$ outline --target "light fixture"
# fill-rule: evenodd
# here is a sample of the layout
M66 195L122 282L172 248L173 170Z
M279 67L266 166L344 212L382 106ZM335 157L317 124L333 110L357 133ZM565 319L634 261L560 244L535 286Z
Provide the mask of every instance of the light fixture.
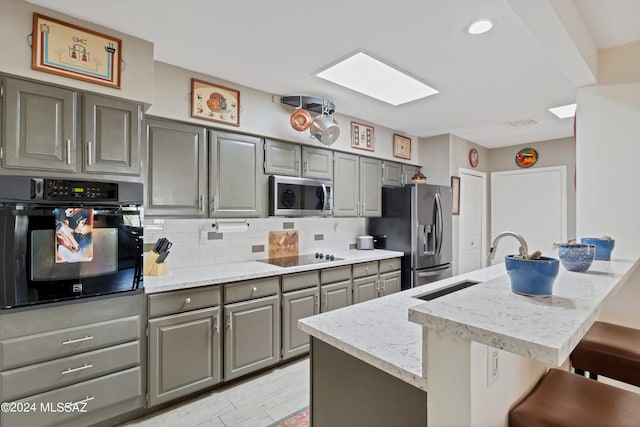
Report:
M549 111L561 119L567 118L576 116L575 115L576 109L576 104L575 103L571 104L550 108Z
M403 72L372 57L361 51L317 73L316 76L395 106L436 94L438 91Z
M466 30L469 34L473 35L477 35L485 33L489 31L493 26L493 22L488 19L480 19L473 22L467 26Z

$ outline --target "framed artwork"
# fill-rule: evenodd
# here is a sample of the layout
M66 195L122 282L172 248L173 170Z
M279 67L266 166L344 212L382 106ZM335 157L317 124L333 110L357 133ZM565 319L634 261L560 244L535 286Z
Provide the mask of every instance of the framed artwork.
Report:
M351 121L351 147L371 151L375 151L375 144L374 127Z
M192 78L191 81L191 117L203 119L234 126L240 126L239 116L240 106L240 91L230 88Z
M410 160L411 158L411 139L407 137L397 134L393 134L393 156L396 157L405 159Z
M121 83L122 59L122 43L120 39L34 13L33 18L32 49L32 69L110 87L120 89Z
M455 176L451 176L451 183L453 199L452 210L452 215L459 215L460 209L460 177Z

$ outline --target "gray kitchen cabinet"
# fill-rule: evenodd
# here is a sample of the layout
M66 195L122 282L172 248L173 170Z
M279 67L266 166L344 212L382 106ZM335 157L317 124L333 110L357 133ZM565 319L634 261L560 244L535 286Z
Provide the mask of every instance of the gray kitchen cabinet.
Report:
M271 174L293 176L301 176L300 162L301 154L301 145L268 139L266 139L264 148L265 152L265 156L264 169L266 174Z
M76 137L78 114L78 95L75 91L37 83L9 78L4 79L4 97L3 108L4 112L3 135L4 144L3 151L3 166L7 168L29 169L43 171L75 172L77 170L76 153L77 141Z
M3 411L0 415L0 423L3 427L28 426L82 426L100 424L117 416L143 408L145 404L146 362L146 346L143 342L145 320L144 307L145 294L140 293L131 295L7 313L0 315L0 375L0 402L21 402L39 409L31 412L13 412ZM74 411L56 411L57 402L78 403L80 408L86 404L86 412Z
M141 169L141 105L127 101L89 94L84 94L83 99L83 131L85 150L85 159L83 168L85 172L127 175L140 175Z
M352 284L351 280L348 280L328 285L322 285L320 289L320 312L325 312L348 306L352 304Z
M263 140L257 137L209 130L209 192L210 197L209 210L211 217L258 217L266 214L267 203L263 200L268 188L268 176L263 173Z
M213 385L221 381L221 343L219 327L220 308L213 307L171 315L149 320L149 406L153 406Z
M403 164L402 167L402 185L409 184L411 184L411 179L416 173L420 171L421 167L411 165Z
M147 171L145 185L145 215L207 217L207 173L205 131L203 127L156 119L147 119L147 145L148 150Z
M383 160L383 168L382 185L388 187L399 187L403 185L402 165L399 163Z
M287 359L309 351L309 335L298 328L298 320L314 315L319 313L319 287L312 288L283 293L282 298L282 318L283 326L282 331L283 335L282 340L282 358Z
M379 297L379 284L378 275L355 279L353 281L353 303L355 304Z
M394 293L400 291L401 277L400 267L401 266L399 257L393 259L361 263L353 265L353 302L354 304Z
M333 176L333 151L320 148L302 146L298 144L267 139L265 142L265 158L264 169L266 174L273 174L291 176L301 176L303 177L332 180Z
M334 216L363 216L367 217L380 216L382 209L381 197L382 175L382 160L369 158L343 153L334 153L334 187L333 191L334 203Z
M394 272L382 273L380 275L380 296L389 295L400 291L401 287L401 271L392 271Z

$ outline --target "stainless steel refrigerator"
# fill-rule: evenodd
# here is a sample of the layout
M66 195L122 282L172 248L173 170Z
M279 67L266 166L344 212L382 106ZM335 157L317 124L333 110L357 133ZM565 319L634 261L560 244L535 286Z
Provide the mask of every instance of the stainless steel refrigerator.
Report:
M369 235L386 235L386 249L405 252L402 258L402 289L407 289L452 276L452 191L450 187L426 184L413 184L395 188L388 187L382 188L382 199L383 209L381 218L370 218L369 223Z

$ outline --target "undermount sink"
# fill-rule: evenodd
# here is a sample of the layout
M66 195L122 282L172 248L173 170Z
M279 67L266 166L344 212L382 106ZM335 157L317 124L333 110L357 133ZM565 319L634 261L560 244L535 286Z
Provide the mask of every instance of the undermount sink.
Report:
M429 301L443 296L469 287L477 284L481 282L475 281L467 280L449 286L420 295L414 297L422 300Z

